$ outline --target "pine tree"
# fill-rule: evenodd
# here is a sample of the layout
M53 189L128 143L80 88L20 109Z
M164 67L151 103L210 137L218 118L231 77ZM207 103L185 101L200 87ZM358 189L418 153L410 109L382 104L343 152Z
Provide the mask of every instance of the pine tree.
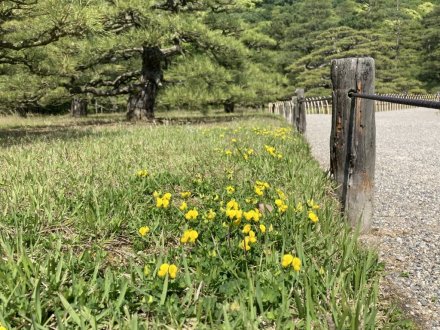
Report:
M4 76L0 83L0 111L17 110L24 116L29 108L37 107L40 100L46 96L46 91L54 86L54 78L46 79L44 66L38 66L46 57L41 54L42 49L47 49L54 43L67 37L84 35L93 28L94 22L90 17L86 7L82 1L52 0L6 0L0 2L0 75ZM88 1L88 6L92 6L92 1Z

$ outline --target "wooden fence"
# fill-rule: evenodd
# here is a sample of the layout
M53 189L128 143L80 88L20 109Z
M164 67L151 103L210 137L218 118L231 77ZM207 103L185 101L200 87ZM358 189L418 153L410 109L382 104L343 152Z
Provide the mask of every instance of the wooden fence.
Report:
M307 114L332 114L332 104L331 97L308 97L304 99L305 113ZM375 105L375 111L378 112L400 110L408 109L414 107L408 105L398 104L381 101L374 101ZM275 114L282 115L285 111L294 106L294 99L286 101L279 101L268 104L268 111ZM436 94L411 95L405 94L377 94L379 95L399 97L407 99L429 100L440 101L440 93Z
M304 98L304 89L297 89L296 94L289 100L273 102L268 104L268 111L274 114L281 115L301 133L306 132L306 114L332 114L332 126L330 138L330 172L337 185L336 191L341 203L341 210L346 216L353 228L358 228L362 232L368 232L371 227L373 211L373 202L374 180L376 149L375 136L376 132L375 121L375 112L407 109L415 106L398 104L398 102L408 103L406 99L421 100L427 100L440 102L440 93L433 95L414 95L382 94L388 96L399 97L403 100L394 100L389 102L375 101L381 94L375 94L375 64L373 58L348 58L332 60L331 71L331 76L333 88L332 97L312 97ZM414 101L413 104L427 104L420 101ZM367 97L361 98L368 95L375 97L372 99Z

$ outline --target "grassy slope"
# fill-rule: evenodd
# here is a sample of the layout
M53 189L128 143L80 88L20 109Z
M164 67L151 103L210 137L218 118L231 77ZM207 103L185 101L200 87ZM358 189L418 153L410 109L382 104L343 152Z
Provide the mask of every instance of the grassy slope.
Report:
M211 126L158 127L117 124L111 126L75 129L67 134L24 136L0 151L0 322L10 327L61 328L134 328L170 326L174 328L251 328L264 327L291 328L377 328L377 297L378 263L375 253L361 250L345 228L337 210L338 206L331 194L331 185L310 155L308 147L300 137L292 134L280 121L266 119ZM254 208L255 198L267 208L259 221L232 221L225 214L226 203L234 198L245 212ZM199 214L196 220L187 220L178 208L183 200L178 194L188 190L193 194L186 202L190 209L196 208ZM239 246L245 235L241 231L249 222L258 239L246 253ZM176 279L158 277L159 266L164 262L176 264L179 269ZM299 272L281 266L281 257L288 253L300 258L302 265ZM172 198L169 208L157 208L153 192L171 192ZM183 231L189 228L198 231L199 236L194 244L180 244ZM287 196L288 210L280 213L274 201L280 198L276 189L281 189ZM308 199L313 199L320 206L315 211L320 220L314 224L308 217ZM261 197L255 194L255 180L265 180L270 186ZM149 226L150 232L143 237L137 232L141 226ZM210 208L217 214L214 220L203 219ZM265 145L276 147L275 158L266 151ZM147 178L135 175L139 169L148 169ZM230 195L225 189L230 185L236 191ZM261 232L260 224L266 225L266 233ZM242 154L254 149L247 159Z

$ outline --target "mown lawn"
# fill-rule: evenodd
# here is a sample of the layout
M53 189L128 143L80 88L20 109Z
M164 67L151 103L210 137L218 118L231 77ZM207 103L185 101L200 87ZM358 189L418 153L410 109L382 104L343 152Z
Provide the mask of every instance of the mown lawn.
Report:
M390 319L378 305L378 283L381 266L375 253L360 248L340 217L330 182L311 157L305 141L277 119L259 118L233 123L198 126L158 126L115 124L100 127L76 128L67 134L24 135L0 148L0 323L7 328L62 329L141 329L145 328L292 329L372 329L389 326Z

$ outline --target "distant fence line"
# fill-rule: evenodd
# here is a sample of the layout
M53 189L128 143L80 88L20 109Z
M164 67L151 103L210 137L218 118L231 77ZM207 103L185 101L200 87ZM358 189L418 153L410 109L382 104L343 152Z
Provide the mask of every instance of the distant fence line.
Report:
M303 100L306 114L332 114L332 97L308 97ZM283 115L290 112L294 105L294 100L288 100L286 101L278 101L268 104L268 112L279 115ZM414 106L381 101L375 101L375 111L379 112L401 110L412 108ZM383 96L398 97L406 99L440 101L440 93L435 94L423 94L419 95L397 94L377 94ZM291 123L291 119L285 116Z

